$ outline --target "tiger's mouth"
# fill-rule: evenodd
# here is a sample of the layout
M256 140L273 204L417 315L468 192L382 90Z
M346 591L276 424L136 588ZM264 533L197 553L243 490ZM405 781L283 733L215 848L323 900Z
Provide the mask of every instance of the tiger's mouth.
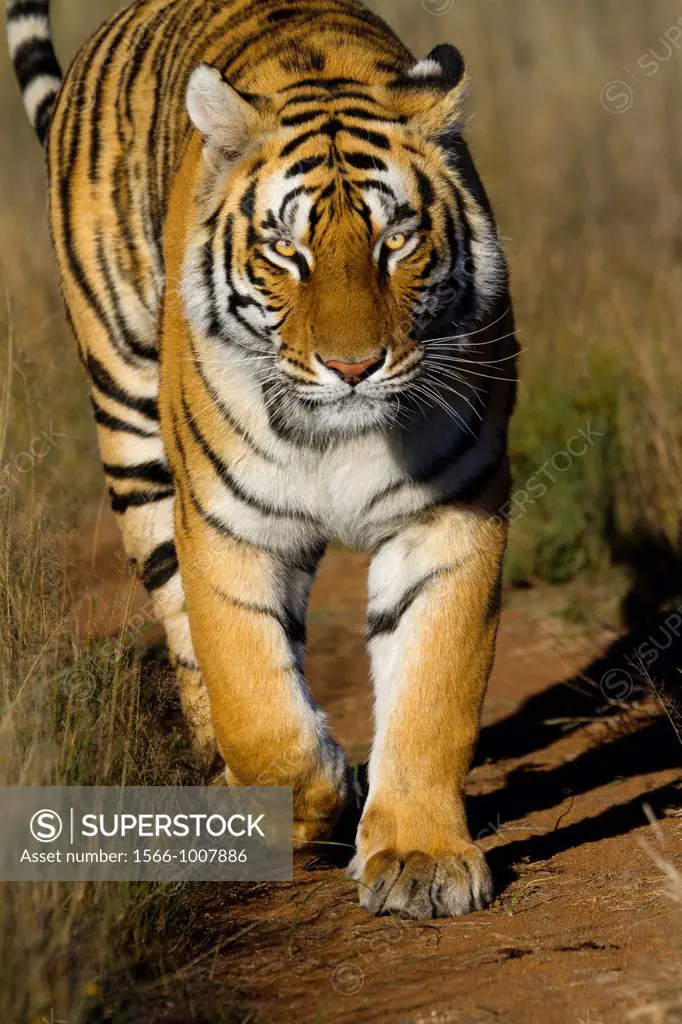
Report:
M266 401L271 413L286 433L299 438L315 438L322 441L346 440L373 431L387 432L398 422L400 401L395 389L385 386L372 385L366 389L361 385L344 389L331 389L320 384L311 383L305 384L298 380L289 378L286 387L279 389L273 387Z
M296 399L308 409L334 409L352 414L368 407L378 408L395 405L400 398L408 393L419 374L419 369L408 376L401 375L395 379L389 377L379 381L364 381L354 386L350 385L343 387L330 387L322 383L302 383L297 380L291 381Z
M280 362L279 371L287 387L295 392L297 396L312 404L344 404L355 405L363 401L387 401L395 394L405 392L421 374L425 359L422 350L394 361L384 350L370 367L369 361L355 364L342 364L334 361L324 364L317 358L306 376L291 370L286 360Z
M362 363L353 364L357 372L356 379L349 380L349 364L329 359L325 365L315 357L310 366L284 359L279 359L276 374L263 384L271 417L284 432L299 439L305 437L328 441L346 439L373 432L387 433L406 426L423 412L414 393L425 366L423 349L419 348L397 356L380 348L371 367L362 368Z

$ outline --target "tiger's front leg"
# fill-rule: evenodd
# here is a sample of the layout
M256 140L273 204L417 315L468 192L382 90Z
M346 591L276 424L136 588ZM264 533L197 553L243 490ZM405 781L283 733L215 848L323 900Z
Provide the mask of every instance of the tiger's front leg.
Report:
M358 831L357 852L349 870L360 883L360 903L373 913L401 912L415 918L459 915L486 906L493 894L491 875L482 852L472 843L465 815L463 789L478 735L481 706L492 663L498 619L501 566L507 527L484 513L459 508L438 511L430 521L409 526L377 551L370 569L368 634L376 696L376 738L370 762L368 800Z
M303 676L304 618L316 557L301 551L299 559L284 560L265 549L236 539L220 529L213 517L202 518L195 506L190 514L187 484L180 489L180 508L176 533L178 551L195 651L207 686L219 749L225 760L227 781L233 785L283 785L293 787L294 841L310 842L326 834L345 803L348 773L343 753L327 733L324 716L315 706Z

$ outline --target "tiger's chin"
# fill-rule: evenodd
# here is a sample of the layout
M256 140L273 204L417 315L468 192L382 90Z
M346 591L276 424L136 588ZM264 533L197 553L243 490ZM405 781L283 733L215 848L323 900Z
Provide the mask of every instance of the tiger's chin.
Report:
M353 393L338 399L300 400L287 410L287 422L292 433L321 442L328 442L336 440L347 440L373 432L386 433L396 426L398 420L399 406L394 396L381 397L375 396L363 396Z

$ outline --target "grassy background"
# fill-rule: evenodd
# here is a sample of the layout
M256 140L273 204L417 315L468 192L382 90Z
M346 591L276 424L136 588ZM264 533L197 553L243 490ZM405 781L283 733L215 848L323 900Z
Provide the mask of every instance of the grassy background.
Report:
M537 497L515 515L507 571L509 578L563 580L583 570L600 570L647 539L656 549L679 554L682 499L682 377L680 275L682 263L682 108L679 99L681 52L661 40L681 15L675 0L373 0L371 6L386 18L420 57L442 40L459 44L470 65L474 89L469 137L506 241L523 352L521 397L511 436L516 487ZM44 430L59 438L0 500L0 784L78 782L145 784L192 780L191 766L183 766L140 688L140 666L120 652L100 660L73 639L67 531L93 519L103 488L84 379L63 318L46 224L42 156L21 108L4 49L0 46L0 286L0 469L23 453ZM123 942L130 955L116 966L126 980L150 948L149 935L192 913L158 887L141 894L132 886L4 886L0 902L0 1020L25 1021L48 1013L81 1021L104 999L98 979L110 977L111 949ZM54 8L58 52L65 64L115 4L72 0ZM583 457L570 459L558 455L582 428L600 434ZM542 498L530 483L555 455L564 472L550 468ZM629 109L616 113L624 86L602 91L617 78L632 88Z

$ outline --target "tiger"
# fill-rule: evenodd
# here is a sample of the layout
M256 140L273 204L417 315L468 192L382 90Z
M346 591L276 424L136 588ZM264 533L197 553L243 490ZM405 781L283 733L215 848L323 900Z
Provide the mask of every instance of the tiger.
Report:
M82 47L64 77L54 51L47 0L7 0L8 41L26 112L46 152L50 226L66 311L85 368L106 482L125 548L163 624L184 715L200 758L220 757L225 784L291 786L295 844L322 842L358 795L356 776L312 696L304 674L307 603L318 565L331 542L368 552L367 640L375 702L373 743L349 873L368 912L420 918L460 916L487 906L495 894L490 869L468 828L464 790L477 740L498 627L510 488L508 432L515 401L517 349L508 270L493 212L465 139L470 73L457 47L442 43L418 61L378 15L356 0L140 0L114 14Z

